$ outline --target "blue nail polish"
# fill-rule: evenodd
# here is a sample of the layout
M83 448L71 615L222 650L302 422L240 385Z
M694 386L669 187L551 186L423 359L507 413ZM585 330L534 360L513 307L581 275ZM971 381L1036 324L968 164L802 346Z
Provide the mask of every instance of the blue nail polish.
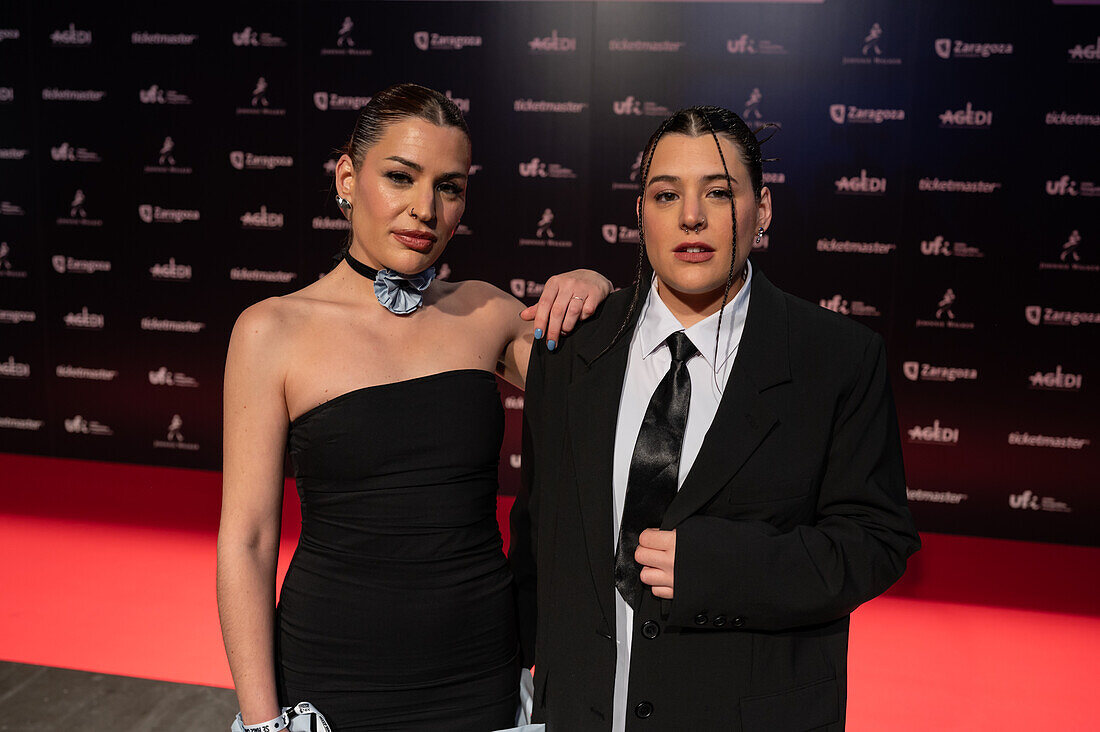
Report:
M547 343L547 348L549 351L553 351L555 349L556 345L556 341L552 340L548 340Z
M542 338L543 336L543 330L540 328L536 328L534 332L534 338L537 340Z

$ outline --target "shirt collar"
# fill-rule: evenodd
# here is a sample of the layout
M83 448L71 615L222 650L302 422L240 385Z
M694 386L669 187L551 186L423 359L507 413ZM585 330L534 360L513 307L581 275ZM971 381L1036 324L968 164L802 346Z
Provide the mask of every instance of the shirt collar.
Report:
M724 367L727 360L736 350L742 334L747 313L752 274L751 264L747 263L747 274L744 285L733 299L725 306L721 321L721 338L718 343L717 363L715 363L715 338L718 327L719 312L714 313L686 330L660 298L655 275L642 311L637 329L637 336L642 358L647 359L660 348L671 334L683 330L711 368L716 371Z

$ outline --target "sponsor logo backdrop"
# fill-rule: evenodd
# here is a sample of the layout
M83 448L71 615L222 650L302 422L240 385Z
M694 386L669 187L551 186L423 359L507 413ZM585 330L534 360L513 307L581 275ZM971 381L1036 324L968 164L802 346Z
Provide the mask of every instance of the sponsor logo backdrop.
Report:
M1033 3L1004 14L995 4L961 10L947 0L905 5L878 0L777 3L408 2L238 3L216 9L130 2L107 16L82 3L10 0L0 7L0 450L213 469L220 467L220 389L228 334L238 312L254 301L300 288L324 273L347 231L329 190L334 154L372 93L396 81L413 80L446 92L469 118L476 166L463 225L439 263L445 277L486 279L529 304L550 274L587 265L628 286L638 234L635 212L641 147L662 117L681 106L709 102L734 109L753 125L773 123L779 131L764 147L776 219L752 259L779 286L881 332L887 339L912 509L923 530L1078 543L1097 543L1097 344L1100 340L1100 105L1100 8ZM502 492L513 493L518 483L522 394L502 384L508 426L500 463Z

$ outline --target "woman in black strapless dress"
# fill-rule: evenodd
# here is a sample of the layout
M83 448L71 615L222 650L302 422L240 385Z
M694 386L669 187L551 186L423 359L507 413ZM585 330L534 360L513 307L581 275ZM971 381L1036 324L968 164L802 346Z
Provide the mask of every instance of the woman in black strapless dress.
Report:
M302 531L294 558L284 581L278 609L277 655L281 666L280 695L284 706L308 699L340 730L393 728L493 730L510 726L515 714L519 667L510 573L504 556L496 517L497 465L503 430L503 412L494 375L486 371L463 369L350 391L301 415L290 424L289 449L302 505ZM378 420L379 414L430 415L427 419Z
M300 291L258 303L243 312L234 328L226 364L224 487L218 553L218 596L223 635L241 709L238 719L244 729L281 730L284 707L307 700L325 715L334 732L377 730L445 730L485 732L514 726L520 665L512 583L496 519L497 465L503 430L503 414L494 371L522 387L532 337L515 298L483 282L432 282L435 263L462 216L470 150L466 125L454 104L436 91L405 83L383 91L361 110L350 142L336 169L337 202L351 223L348 248L332 273ZM524 312L552 340L592 312L610 290L609 281L583 271L551 278L538 307ZM301 502L302 530L276 609L274 595L285 450L289 450Z

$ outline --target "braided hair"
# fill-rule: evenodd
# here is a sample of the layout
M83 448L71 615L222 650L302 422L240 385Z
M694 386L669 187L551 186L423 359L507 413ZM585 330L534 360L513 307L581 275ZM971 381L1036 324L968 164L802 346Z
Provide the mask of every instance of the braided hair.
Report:
M774 131L761 141L757 135L765 129L777 127L773 124L766 124L752 131L741 117L727 109L715 106L695 106L679 110L664 120L648 141L642 155L641 178L641 194L638 210L639 240L631 302L623 321L612 340L601 352L597 358L607 352L622 337L638 307L646 257L644 214L645 191L655 148L665 134L681 134L691 137L698 137L709 134L714 141L726 176L726 183L730 198L732 226L732 250L730 268L725 285L719 316L715 347L716 364L722 317L736 275L737 216L728 166L720 144L719 135L725 137L735 145L749 173L750 182L755 200L760 201L763 184L761 143L769 140Z

